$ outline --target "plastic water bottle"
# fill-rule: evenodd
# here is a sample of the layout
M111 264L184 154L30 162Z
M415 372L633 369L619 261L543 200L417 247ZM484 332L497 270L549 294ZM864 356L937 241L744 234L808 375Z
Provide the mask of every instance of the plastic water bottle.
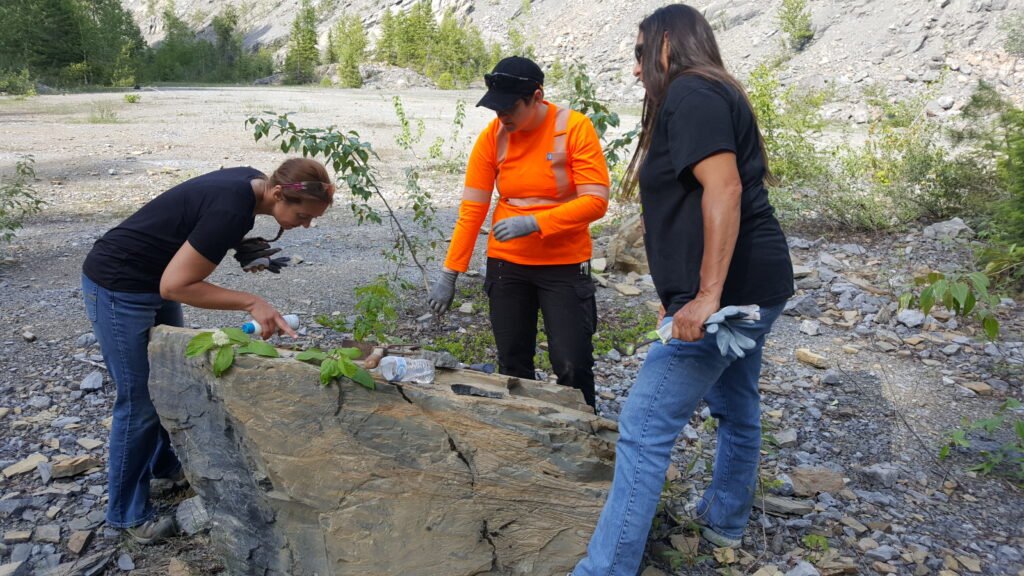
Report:
M434 382L435 370L432 360L417 358L407 358L399 356L385 356L379 362L378 369L382 377L389 382L410 382L418 384L430 384Z
M250 320L242 325L241 330L246 334L254 334L258 336L262 333L262 328L259 322L255 320ZM283 318L290 328L294 330L298 329L300 324L298 315L293 314L283 315Z

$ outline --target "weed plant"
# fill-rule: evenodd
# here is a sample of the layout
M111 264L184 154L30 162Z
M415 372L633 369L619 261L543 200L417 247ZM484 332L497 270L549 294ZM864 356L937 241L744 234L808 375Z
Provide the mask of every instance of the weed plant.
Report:
M0 241L9 241L21 227L25 218L42 210L45 202L39 198L38 194L33 185L35 179L34 160L31 156L26 156L16 162L15 169L13 176L0 175Z

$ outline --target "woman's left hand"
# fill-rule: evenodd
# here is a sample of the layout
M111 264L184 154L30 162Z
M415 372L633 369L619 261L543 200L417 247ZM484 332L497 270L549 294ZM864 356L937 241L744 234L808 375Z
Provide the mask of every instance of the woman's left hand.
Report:
M697 297L689 302L674 314L672 333L673 338L689 342L694 342L704 338L704 324L710 316L720 309L720 298L704 293L698 293Z

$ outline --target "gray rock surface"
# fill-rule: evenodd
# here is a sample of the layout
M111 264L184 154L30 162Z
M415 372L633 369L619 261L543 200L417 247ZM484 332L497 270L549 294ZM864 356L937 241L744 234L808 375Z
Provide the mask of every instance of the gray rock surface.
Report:
M612 475L613 423L559 404L537 400L526 394L558 399L566 387L459 372L441 372L431 386L378 384L373 392L347 381L325 388L319 385L317 368L291 360L241 357L223 378L213 378L207 359L181 360L192 331L159 327L152 332L150 390L159 413L188 472L191 484L210 512L214 544L222 551L229 572L297 575L346 571L369 574L428 574L441 568L450 576L552 574L567 572L583 553ZM505 389L503 399L455 395L449 388L453 383ZM549 394L533 394L532 389L553 389Z

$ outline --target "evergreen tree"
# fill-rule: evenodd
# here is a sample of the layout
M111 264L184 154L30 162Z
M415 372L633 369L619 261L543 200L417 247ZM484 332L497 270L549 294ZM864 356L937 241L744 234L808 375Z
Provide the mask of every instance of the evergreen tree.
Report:
M215 34L215 47L223 72L219 75L225 79L232 80L237 79L238 65L243 53L242 42L242 37L238 30L238 14L234 5L228 5L222 12L213 18L211 25Z
M103 84L130 85L135 83L135 73L141 53L145 46L141 33L131 17L118 0L76 0L76 16L81 44L81 69L85 76L82 80L84 84Z
M285 62L285 76L288 83L297 84L314 82L315 68L319 63L319 52L317 47L316 14L310 0L302 0L301 7L293 22Z
M354 16L344 16L337 26L337 32L334 36L336 56L339 65L338 69L342 87L357 88L362 86L362 78L358 67L365 59L366 49L368 42L366 33L361 20Z
M335 38L335 32L333 28L328 31L328 43L324 55L324 61L328 64L334 64L338 62L338 57L339 47L337 46L337 42ZM340 22L339 27L340 29Z
M408 13L385 14L381 24L381 35L377 43L375 54L377 60L390 64L409 68L430 77L443 89L454 88L466 85L492 68L501 57L501 49L496 44L488 47L477 28L456 18L452 10L447 10L439 25L435 22L429 3L423 0L414 5Z
M436 39L437 28L431 8L430 2L426 0L419 0L401 20L400 33L400 41L397 47L397 55L398 65L408 67L422 72L426 65L429 51Z
M82 59L81 37L75 7L73 0L4 0L0 5L0 64L0 72L27 69L32 77L47 79L58 71Z
M401 15L397 16L393 14L389 10L384 13L381 22L381 35L376 44L375 55L376 60L391 65L398 65L397 50L397 45L400 33Z

